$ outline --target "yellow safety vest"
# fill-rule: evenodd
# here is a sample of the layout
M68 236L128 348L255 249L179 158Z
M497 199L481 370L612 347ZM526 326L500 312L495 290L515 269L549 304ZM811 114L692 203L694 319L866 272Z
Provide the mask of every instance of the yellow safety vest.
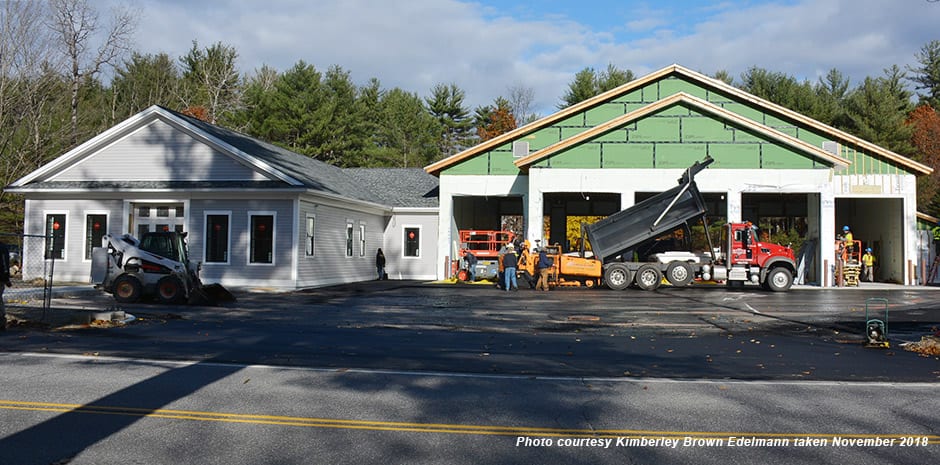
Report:
M867 253L862 256L862 264L869 267L872 266L875 260L874 256L868 253Z

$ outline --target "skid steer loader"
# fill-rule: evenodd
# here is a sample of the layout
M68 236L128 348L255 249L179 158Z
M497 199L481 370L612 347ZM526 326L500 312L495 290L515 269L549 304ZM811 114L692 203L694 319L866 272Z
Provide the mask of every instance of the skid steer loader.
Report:
M102 237L102 247L95 247L92 252L91 278L96 288L112 294L117 302L132 303L147 297L153 297L164 303L216 304L235 300L231 293L218 284L203 286L198 276L201 264L189 260L185 232L168 231L146 233L139 239L127 234L117 236L109 234Z

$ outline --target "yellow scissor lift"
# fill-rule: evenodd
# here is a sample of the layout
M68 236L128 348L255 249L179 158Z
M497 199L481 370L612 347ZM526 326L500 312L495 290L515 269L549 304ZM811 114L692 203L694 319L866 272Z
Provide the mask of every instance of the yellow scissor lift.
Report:
M859 286L861 270L861 253L862 245L861 241L856 240L850 241L840 241L836 241L836 259L837 267L836 274L837 276L836 285L840 287L847 286Z

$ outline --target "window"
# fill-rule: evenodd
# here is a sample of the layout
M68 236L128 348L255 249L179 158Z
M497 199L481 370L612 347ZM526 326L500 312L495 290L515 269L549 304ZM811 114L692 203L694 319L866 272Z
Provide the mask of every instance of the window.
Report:
M85 259L90 260L92 256L92 252L93 248L102 246L102 238L107 232L107 215L103 214L86 214L85 237Z
M167 206L158 206L156 210L157 210L157 215L155 215L159 218L165 218L169 217L169 207Z
M308 215L306 218L306 235L305 244L306 248L305 252L306 256L311 257L315 256L315 216Z
M346 240L346 257L353 257L353 223L347 223Z
M205 241L205 263L229 263L229 251L230 217L228 213L214 213L212 214L206 214Z
M250 216L250 244L249 263L273 264L274 220L274 216L266 214L254 214Z
M420 233L420 228L414 227L406 227L404 230L404 255L407 257L419 257Z
M66 214L62 213L58 214L46 214L46 236L51 239L51 243L47 244L45 255L45 259L65 259L66 218Z
M365 229L365 225L359 224L360 250L360 257L364 257L366 253L366 244Z

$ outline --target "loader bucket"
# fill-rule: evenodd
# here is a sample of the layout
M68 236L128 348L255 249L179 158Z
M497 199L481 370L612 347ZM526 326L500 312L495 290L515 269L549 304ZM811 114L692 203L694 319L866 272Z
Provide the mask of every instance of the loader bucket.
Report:
M236 302L236 299L232 293L219 284L210 284L197 287L191 292L188 303L191 305L218 305L224 303Z

